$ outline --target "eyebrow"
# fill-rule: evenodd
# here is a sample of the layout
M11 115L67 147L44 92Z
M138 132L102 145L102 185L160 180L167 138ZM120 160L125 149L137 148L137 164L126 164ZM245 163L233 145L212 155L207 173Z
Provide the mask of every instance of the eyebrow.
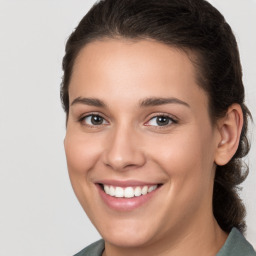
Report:
M167 104L179 104L183 105L187 107L189 107L191 106L187 103L183 101L176 98L166 98L150 97L152 98L147 98L141 101L139 105L141 106L139 107L144 107L157 106ZM81 104L98 107L106 107L106 104L102 101L98 99L94 98L86 98L78 97L72 101L71 106L77 104Z
M187 107L189 107L191 106L187 103L183 101L176 98L160 98L155 97L151 98L147 98L141 101L140 106L142 107L157 106L167 104L179 104L183 105Z
M102 101L98 99L94 98L86 98L78 97L76 98L72 101L71 106L77 104L82 104L91 106L100 107L106 107L106 104Z

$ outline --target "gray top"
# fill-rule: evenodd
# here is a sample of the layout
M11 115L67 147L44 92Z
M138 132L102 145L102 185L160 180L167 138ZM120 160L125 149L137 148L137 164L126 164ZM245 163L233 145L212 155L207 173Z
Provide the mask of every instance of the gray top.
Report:
M83 250L73 256L101 256L103 252L105 247L104 243L104 239L103 241L102 239L98 241L93 243L87 247L83 249Z
M253 248L240 232L235 228L233 228L228 237L224 245L221 249L217 254L216 256L256 256L256 253ZM73 256L101 256L104 250L104 240L100 240L90 245L75 255Z
M216 256L226 256L230 255L235 256L256 256L256 253L252 246L236 228L233 228L228 237L225 243L221 249Z

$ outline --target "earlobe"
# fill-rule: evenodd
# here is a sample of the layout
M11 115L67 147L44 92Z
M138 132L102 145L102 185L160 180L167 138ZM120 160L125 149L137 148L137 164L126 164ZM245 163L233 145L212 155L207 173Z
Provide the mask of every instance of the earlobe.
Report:
M236 152L239 145L240 138L241 132L243 125L243 113L240 105L238 104L234 104L229 107L225 117L221 118L218 122L218 129L220 136L220 140L218 143L215 156L215 163L218 165L223 165L227 164Z

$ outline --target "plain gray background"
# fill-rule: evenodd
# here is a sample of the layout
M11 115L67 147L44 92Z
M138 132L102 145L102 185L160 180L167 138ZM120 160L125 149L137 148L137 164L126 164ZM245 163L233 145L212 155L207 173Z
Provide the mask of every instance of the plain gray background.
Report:
M39 256L59 256L72 255L87 245L100 237L82 210L75 197L70 184L67 172L63 144L65 132L65 117L59 101L59 87L62 75L61 65L66 39L94 2L93 0L57 0L0 0L0 242L0 255ZM244 82L246 89L246 101L255 119L256 113L256 74L255 70L256 64L256 0L213 0L209 1L222 12L233 29L238 41L244 73ZM248 224L247 238L256 248L256 195L255 191L256 181L256 153L255 128L251 133L252 147L248 160L251 170L250 174L241 193L248 210L247 220Z

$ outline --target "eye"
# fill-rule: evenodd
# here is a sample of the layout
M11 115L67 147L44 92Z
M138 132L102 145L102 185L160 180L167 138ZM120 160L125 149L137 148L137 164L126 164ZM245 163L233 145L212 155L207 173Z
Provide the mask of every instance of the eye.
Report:
M99 115L95 114L90 114L92 115L88 115L82 118L80 121L86 125L93 126L97 126L104 125L108 123L104 118Z
M158 115L160 116L156 116L150 119L146 124L146 125L151 126L167 126L173 123L178 123L175 120L168 116L164 115Z

